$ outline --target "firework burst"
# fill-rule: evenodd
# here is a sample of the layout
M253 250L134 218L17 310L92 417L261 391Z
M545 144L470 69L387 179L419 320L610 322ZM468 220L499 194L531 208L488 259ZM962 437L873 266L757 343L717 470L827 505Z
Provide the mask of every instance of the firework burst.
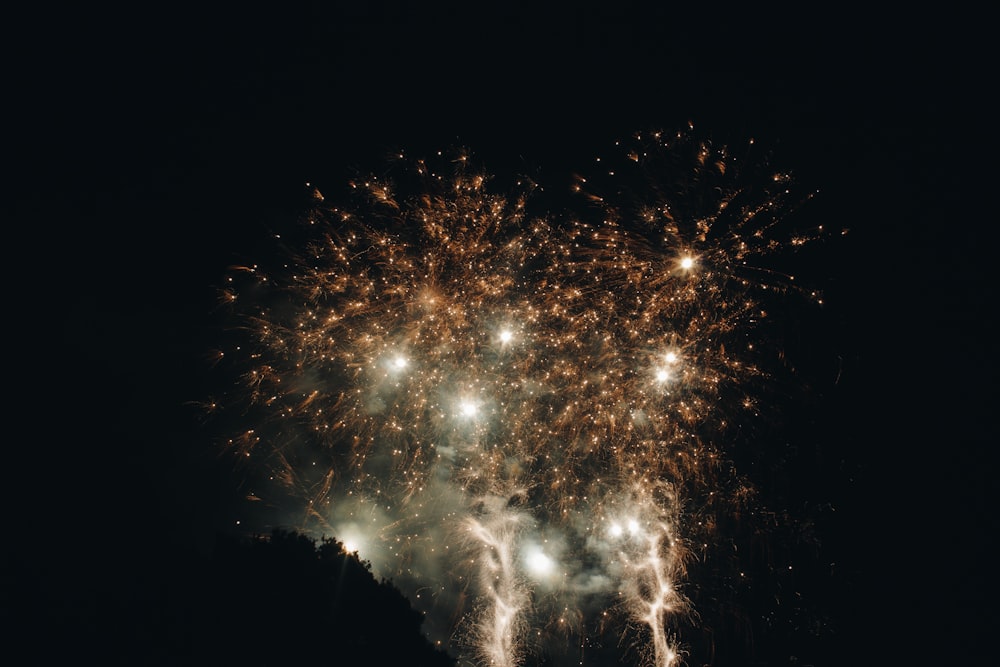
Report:
M683 653L675 629L691 610L683 592L685 564L694 550L710 543L715 516L751 493L727 457L726 441L734 425L759 413L758 390L767 375L766 301L795 284L767 260L810 239L788 228L788 176L782 173L745 173L728 151L685 133L638 135L574 181L575 202L566 214L534 213L531 204L536 184L526 179L499 193L489 173L475 168L468 154L413 160L400 156L398 175L354 180L344 204L330 204L315 190L305 240L278 270L237 266L224 293L248 334L227 354L244 372L238 399L249 425L228 445L301 498L300 527L352 542L379 573L425 593L441 622L435 631L471 660L498 667L514 667L553 637L601 635L617 627L639 645L645 663L668 667Z

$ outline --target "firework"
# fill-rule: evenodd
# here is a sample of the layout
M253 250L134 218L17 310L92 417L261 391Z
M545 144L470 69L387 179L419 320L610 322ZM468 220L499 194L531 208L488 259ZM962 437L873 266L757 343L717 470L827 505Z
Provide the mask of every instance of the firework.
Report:
M430 630L478 664L513 667L552 639L620 632L635 642L644 661L659 667L675 664L683 651L675 630L690 606L683 592L688 555L710 542L714 515L749 492L727 458L726 441L733 424L759 413L757 391L766 376L763 296L788 290L795 282L765 259L809 240L785 228L789 179L784 173L746 173L728 151L685 133L637 135L573 183L574 201L559 215L532 211L533 181L519 180L502 190L463 153L432 160L399 158L399 174L355 180L341 203L331 205L315 190L304 241L277 271L245 266L234 271L225 294L248 334L227 355L244 370L239 400L250 424L228 445L301 498L300 527L352 543L377 572L410 589L439 620Z

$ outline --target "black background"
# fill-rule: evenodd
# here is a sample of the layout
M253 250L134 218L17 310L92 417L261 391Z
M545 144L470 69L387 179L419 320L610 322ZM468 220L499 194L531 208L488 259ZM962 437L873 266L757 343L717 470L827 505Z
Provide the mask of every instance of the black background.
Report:
M876 12L871 7L809 6L786 10L675 7L634 2L538 6L510 2L495 8L379 2L354 5L316 2L267 6L251 3L40 6L12 11L4 22L6 322L8 361L5 506L12 531L29 530L47 545L38 564L57 579L84 577L102 553L132 542L148 546L209 540L214 530L231 526L247 512L238 479L215 455L191 405L211 390L207 360L216 326L215 291L229 265L255 256L270 243L267 233L297 203L305 181L339 188L354 167L376 165L395 148L414 154L460 145L470 147L492 171L533 169L556 182L619 138L640 130L694 126L722 142L755 138L820 195L811 205L814 220L852 231L819 266L828 304L823 323L813 325L818 383L837 375L815 425L830 466L817 486L838 511L823 538L838 561L840 590L828 600L843 664L960 662L982 658L995 622L990 543L997 527L991 492L996 456L988 432L994 372L991 266L995 213L982 204L992 188L989 50L975 13Z

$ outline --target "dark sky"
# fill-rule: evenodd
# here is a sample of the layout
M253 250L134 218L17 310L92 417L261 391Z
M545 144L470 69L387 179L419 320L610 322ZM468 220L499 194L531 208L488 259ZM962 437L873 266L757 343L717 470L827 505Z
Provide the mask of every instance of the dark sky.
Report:
M811 6L789 11L700 9L628 2L543 9L519 2L473 12L457 2L430 10L402 3L314 3L267 8L248 3L43 7L9 14L4 31L5 161L15 173L6 180L8 347L15 371L11 387L6 508L15 525L90 553L90 536L110 530L146 544L202 538L239 518L241 491L212 454L188 404L210 390L204 354L212 347L214 290L229 264L255 255L309 181L339 187L353 168L375 165L393 148L413 153L467 145L493 170L526 169L557 180L618 138L639 130L694 125L722 142L756 138L820 194L812 216L853 231L822 264L830 321L817 332L816 355L835 355L840 377L817 423L831 468L821 484L839 512L825 537L847 573L831 613L840 619L842 647L858 646L857 664L882 664L890 657L940 655L950 662L979 657L996 622L988 544L997 528L991 493L996 456L987 426L995 370L988 253L993 254L993 222L975 203L988 190L987 51L977 16Z

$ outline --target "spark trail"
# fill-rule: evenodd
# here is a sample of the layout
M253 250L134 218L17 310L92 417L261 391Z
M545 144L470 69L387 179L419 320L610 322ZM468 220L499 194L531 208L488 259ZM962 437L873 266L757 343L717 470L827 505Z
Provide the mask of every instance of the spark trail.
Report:
M480 574L480 589L487 598L487 606L481 614L477 631L479 653L485 664L510 667L520 664L523 618L529 599L528 591L517 572L515 550L522 517L507 507L507 497L493 497L484 501L485 513L484 517L467 519L469 530L482 547Z
M393 179L373 177L352 182L347 204L330 204L316 191L304 242L273 277L259 266L237 267L224 294L249 334L227 355L243 370L239 403L252 425L228 444L301 500L303 527L355 541L377 572L415 590L432 587L430 632L478 664L513 667L554 639L607 632L613 617L655 667L675 665L683 651L675 632L690 607L681 590L691 545L711 544L713 517L750 493L725 453L732 426L759 415L758 394L769 364L765 300L789 290L794 280L769 266L767 257L800 246L812 237L787 228L787 175L743 173L727 150L683 133L639 135L573 184L579 198L565 213L530 213L534 184L525 179L498 193L489 174L473 167L467 153L437 161L400 159L405 167Z

